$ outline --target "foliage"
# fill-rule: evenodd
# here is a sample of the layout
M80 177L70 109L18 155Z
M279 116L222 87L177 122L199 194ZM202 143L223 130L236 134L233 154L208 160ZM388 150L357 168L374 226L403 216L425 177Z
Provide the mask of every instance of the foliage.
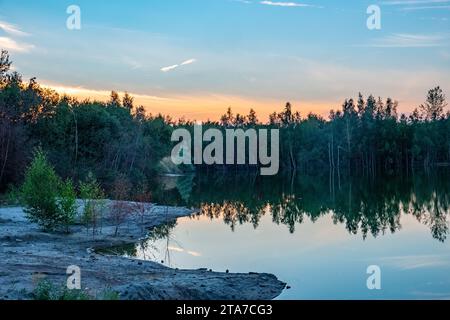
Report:
M282 112L271 114L267 124L255 122L255 113L251 110L248 116L235 116L230 108L219 123L210 121L204 124L205 130L211 127L217 128L222 131L228 128L280 129L280 156L281 168L288 171L299 171L305 173L317 173L325 169L334 172L349 174L353 172L360 172L367 176L373 176L385 173L401 173L409 172L420 166L427 169L440 165L450 165L450 112L444 113L447 105L443 91L439 86L428 92L425 104L408 115L398 113L398 102L390 98L385 101L370 94L366 101L361 93L356 101L352 99L346 99L343 104L341 110L331 110L329 116L329 121L315 114L308 114L304 119L299 112L294 112L292 105L288 103ZM183 123L183 127L192 130L192 123ZM224 165L216 165L215 168L222 168Z
M25 177L25 181L22 187L22 197L26 207L25 211L29 220L41 226L45 231L51 231L63 225L67 229L73 221L76 209L75 204L75 193L71 181L62 182L48 162L44 153L41 149L37 149L34 159L27 171Z
M111 290L113 289L108 288L102 291L98 296L94 296L90 295L87 291L83 290L69 290L65 285L58 286L47 280L41 280L37 285L33 291L32 295L34 300L45 301L72 301L95 300L119 300L119 296L118 292Z
M76 195L72 181L68 179L61 183L60 189L60 193L58 201L58 209L61 215L61 222L66 228L67 233L69 226L75 222L75 218L77 213Z
M0 197L0 204L6 205L9 206L17 206L21 204L22 202L22 197L20 188L15 187L14 185L10 185L7 190L7 191L4 195Z
M161 115L146 114L143 107L135 104L131 95L127 94L121 98L117 92L112 92L110 101L104 102L86 100L82 101L66 96L61 96L51 90L42 88L34 78L25 83L19 74L11 71L11 63L8 53L3 51L0 58L0 192L5 190L7 185L23 181L23 174L35 146L40 145L53 165L56 173L65 179L70 177L74 181L84 181L91 171L107 194L112 194L117 176L126 176L132 186L138 186L150 180L159 168L169 168L162 160L170 155L173 145L170 138L174 129L182 127L192 131L194 123L183 119L176 121ZM390 98L384 100L373 95L365 97L360 93L357 99L346 99L339 110L331 110L328 119L314 114L300 114L289 102L281 112L273 112L266 123L261 122L252 108L248 115L235 114L231 108L217 121L203 122L204 129L217 128L223 131L235 128L280 129L280 166L282 171L296 171L304 173L316 173L325 170L345 175L356 173L374 177L381 174L406 173L421 167L427 169L450 164L450 112L446 112L447 104L443 89L437 86L427 93L424 103L409 114L398 114L398 102ZM255 170L257 166L208 165L208 170ZM203 165L195 165L195 171L204 169Z
M80 195L83 200L84 204L82 219L86 227L87 231L89 231L89 227L92 227L92 234L94 238L99 222L101 222L104 205L103 198L104 200L104 193L100 185L95 178L92 173L89 173L85 181L80 183L79 190L80 188Z
M109 288L108 288L104 290L98 299L100 300L109 301L116 301L120 300L120 297L118 292L113 290Z
M429 90L425 104L419 107L422 113L422 117L428 121L436 121L443 117L444 109L447 105L445 96L441 88L439 86L430 90Z
M67 301L86 300L92 300L88 293L82 290L70 290L65 286L61 286L59 287L47 280L41 280L37 285L34 290L32 295L35 300L44 301L51 301L56 300L60 301L63 300Z

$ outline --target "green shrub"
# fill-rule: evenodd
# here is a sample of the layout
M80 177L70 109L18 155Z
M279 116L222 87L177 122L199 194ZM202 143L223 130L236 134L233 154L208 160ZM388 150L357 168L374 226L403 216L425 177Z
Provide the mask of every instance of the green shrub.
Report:
M98 296L98 300L113 301L121 300L118 292L111 290L113 289L107 288L109 289L104 290L101 295L99 298Z
M64 301L93 300L100 300L111 301L120 299L119 293L108 288L103 291L99 295L95 296L90 295L87 291L83 290L69 290L65 285L57 286L47 280L43 280L38 283L36 287L33 291L32 296L34 300L45 301L59 301L66 300Z
M103 191L100 185L95 178L92 173L89 173L85 181L80 183L79 190L80 188L80 195L84 202L84 206L82 220L88 231L90 226L92 227L92 233L94 237L99 221L101 222L101 216L104 205L103 200L105 196Z
M58 177L53 168L48 162L44 152L39 148L35 153L34 159L25 174L25 180L21 190L22 197L25 207L25 212L30 221L36 223L46 231L52 231L60 227L65 227L67 231L69 225L73 222L76 210L75 203L75 194L72 184L69 180L64 182Z
M65 182L61 183L60 189L60 193L58 201L58 212L59 210L61 224L65 227L67 233L69 230L69 226L75 222L75 218L77 213L76 198L76 194L71 180L67 179Z
M40 281L36 287L33 292L33 298L36 300L48 301L49 300L56 300L57 295L57 291L56 289L51 282L44 280L45 281Z
M21 204L21 194L20 189L12 185L7 189L7 191L5 195L4 194L3 200L4 204L10 206L16 206Z
M53 284L47 280L42 280L44 281L39 282L33 292L33 299L42 301L65 300L70 301L85 300L92 300L92 297L86 292L82 290L70 290L64 286L58 287Z
M54 170L48 162L45 155L42 150L36 151L34 159L26 172L25 179L22 189L23 199L26 207L25 211L29 220L38 224L45 230L53 230L60 222L60 217L57 204L58 191L60 184L60 179L56 174Z

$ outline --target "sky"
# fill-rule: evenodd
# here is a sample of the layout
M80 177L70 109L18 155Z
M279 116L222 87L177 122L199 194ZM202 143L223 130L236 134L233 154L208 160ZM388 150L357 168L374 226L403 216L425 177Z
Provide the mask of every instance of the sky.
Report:
M261 119L266 119L271 112L282 109L287 100L303 115L313 112L326 117L331 109L339 108L345 98L357 97L358 93L398 99L400 112L410 112L425 100L427 90L440 85L450 98L450 0L406 0L402 1L348 0L278 0L269 1L247 0L76 0L67 1L45 0L0 0L0 47L10 52L16 70L26 78L37 77L39 83L59 91L84 98L107 99L111 90L134 94L136 104L143 104L148 112L169 114L174 117L196 120L217 119L231 106L235 113L245 114L253 107ZM376 4L381 10L381 30L369 30L367 8ZM72 13L66 10L71 4L80 7L80 30L70 30L65 23Z

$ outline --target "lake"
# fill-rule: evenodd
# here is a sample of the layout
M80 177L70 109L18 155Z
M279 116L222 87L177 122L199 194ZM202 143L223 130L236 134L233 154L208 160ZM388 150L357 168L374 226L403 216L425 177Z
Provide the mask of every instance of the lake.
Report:
M405 177L381 177L375 180L322 176L283 176L276 178L261 177L245 173L166 177L161 180L162 189L154 192L160 202L201 208L200 215L178 219L177 223L160 227L152 231L147 240L126 251L127 255L162 262L167 266L188 269L207 268L215 271L272 273L290 286L278 299L450 299L450 247L448 239L450 210L450 170L444 169L435 172ZM367 268L373 264L381 268L381 290L369 290L367 286Z

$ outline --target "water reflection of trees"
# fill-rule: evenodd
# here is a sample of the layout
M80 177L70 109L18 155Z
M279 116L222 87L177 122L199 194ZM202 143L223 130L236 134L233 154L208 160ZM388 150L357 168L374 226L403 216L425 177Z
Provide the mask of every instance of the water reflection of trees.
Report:
M428 176L417 175L409 178L401 177L380 179L376 181L357 179L343 179L338 183L327 177L288 177L270 178L244 174L236 175L229 174L197 176L193 181L194 187L188 205L201 208L202 213L212 219L222 218L233 229L240 224L251 223L256 229L263 215L271 214L274 223L287 225L291 232L295 232L296 224L302 223L307 218L314 222L324 215L331 215L334 223L344 225L351 234L362 234L365 239L369 235L376 237L389 232L394 233L401 228L401 214L409 214L430 228L433 237L440 241L445 241L449 230L449 221L450 211L449 207L450 183L448 172Z

